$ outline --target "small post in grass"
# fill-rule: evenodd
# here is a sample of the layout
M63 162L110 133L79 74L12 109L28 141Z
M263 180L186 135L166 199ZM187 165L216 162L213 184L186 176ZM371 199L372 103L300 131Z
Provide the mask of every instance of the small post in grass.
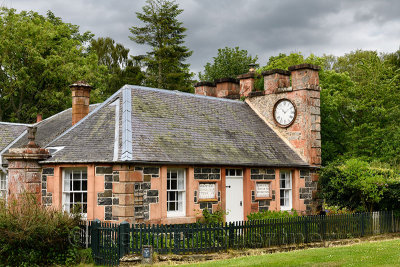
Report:
M141 264L148 265L154 264L153 263L153 247L150 245L143 245L142 248L142 260Z

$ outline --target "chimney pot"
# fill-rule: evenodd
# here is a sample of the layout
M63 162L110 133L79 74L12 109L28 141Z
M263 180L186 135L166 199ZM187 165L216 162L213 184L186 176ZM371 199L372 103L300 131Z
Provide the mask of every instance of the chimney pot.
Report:
M42 114L38 113L37 116L36 124L37 123L38 123L42 121Z
M73 84L69 86L71 88L72 94L72 125L76 124L79 121L86 116L89 112L90 94L91 89L92 91L92 86L91 86L87 83L84 81L78 81Z

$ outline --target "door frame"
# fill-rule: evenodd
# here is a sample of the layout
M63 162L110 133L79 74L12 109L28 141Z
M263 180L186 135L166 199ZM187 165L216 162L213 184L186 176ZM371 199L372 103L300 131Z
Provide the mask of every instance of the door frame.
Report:
M225 211L228 212L228 200L227 196L228 194L227 189L228 183L228 179L237 180L241 180L241 186L240 190L237 191L240 192L242 201L241 210L242 208L241 220L234 220L231 222L236 221L243 221L245 216L244 215L245 210L244 207L244 170L240 168L226 168L225 171ZM228 222L228 218L229 214L227 214L226 217L226 222ZM227 175L229 174L227 173L232 174L232 171L234 171L234 175Z

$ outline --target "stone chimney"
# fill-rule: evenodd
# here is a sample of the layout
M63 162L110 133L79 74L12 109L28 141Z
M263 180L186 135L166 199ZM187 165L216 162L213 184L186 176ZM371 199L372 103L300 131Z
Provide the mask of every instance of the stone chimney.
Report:
M69 86L71 87L72 95L72 125L76 124L78 122L83 118L89 113L90 93L92 86L91 86L84 81L79 81Z
M35 142L36 127L28 127L28 134L29 144L24 148L13 148L9 149L8 153L4 154L4 158L8 160L8 199L18 198L21 193L35 194L39 202L41 201L41 167L38 162L50 157L48 150L39 147Z
M216 86L214 83L205 81L206 82L199 82L194 85L195 89L195 94L215 97L216 95Z
M217 97L221 97L223 98L231 96L232 97L237 96L239 99L239 95L240 89L239 80L232 78L221 78L223 79L218 79L214 81L216 85L216 95Z
M262 74L264 77L264 88L265 94L272 94L276 92L279 88L289 88L290 86L290 72L285 70L279 69L272 69L274 70L270 70L262 72Z
M318 71L320 67L315 65L307 64L302 64L289 67L290 72L285 70L276 69L263 72L264 78L265 95L252 97L252 94L246 101L250 107L254 109L259 116L265 120L307 163L313 166L320 166L321 162L320 107L320 92ZM295 112L292 122L286 125L282 125L277 122L274 116L274 111L280 101L289 101L293 105ZM290 88L290 75L291 74L292 85Z
M294 90L311 89L316 90L320 90L319 87L319 75L318 71L320 70L320 67L316 65L308 64L302 64L298 65L292 66L288 68L291 72L292 80L292 89Z
M37 116L36 124L37 123L42 121L42 114L38 113Z
M245 97L249 96L251 92L255 91L255 78L257 77L257 73L255 71L254 64L251 64L249 71L249 72L238 76L237 79L239 79L240 83L240 97Z

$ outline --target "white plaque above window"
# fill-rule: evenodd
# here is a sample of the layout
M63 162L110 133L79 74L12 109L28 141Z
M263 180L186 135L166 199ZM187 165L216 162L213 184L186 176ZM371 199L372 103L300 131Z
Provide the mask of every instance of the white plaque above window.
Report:
M199 199L215 199L216 197L216 183L200 183L199 186Z
M259 198L266 198L270 197L270 183L257 183L256 186L256 197Z

